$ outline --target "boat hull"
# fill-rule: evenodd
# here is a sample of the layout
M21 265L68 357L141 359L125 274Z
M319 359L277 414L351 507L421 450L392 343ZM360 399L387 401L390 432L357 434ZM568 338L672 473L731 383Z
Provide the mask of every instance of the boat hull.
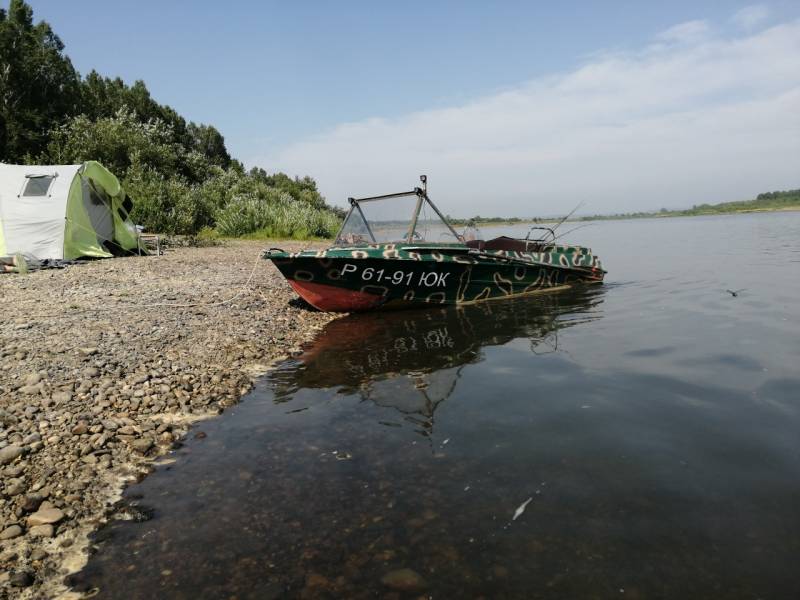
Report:
M602 282L604 272L595 258L586 252L561 253L556 257L533 253L499 252L479 255L464 248L404 248L393 245L376 245L366 249L336 248L314 253L268 253L264 256L273 261L298 294L319 310L334 312L353 312L431 305L463 304L563 289L573 286Z

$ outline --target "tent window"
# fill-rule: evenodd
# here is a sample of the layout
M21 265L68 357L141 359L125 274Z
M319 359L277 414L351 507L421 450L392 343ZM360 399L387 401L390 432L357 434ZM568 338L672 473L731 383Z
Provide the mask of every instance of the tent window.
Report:
M29 197L46 196L55 177L48 175L26 175L27 180L22 193L22 197Z

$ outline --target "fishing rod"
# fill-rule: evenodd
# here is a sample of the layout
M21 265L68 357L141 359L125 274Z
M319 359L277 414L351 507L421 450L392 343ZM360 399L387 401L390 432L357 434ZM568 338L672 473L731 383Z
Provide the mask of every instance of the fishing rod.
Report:
M582 201L568 214L559 221L552 229L555 231L559 227L570 217L581 207L584 205L584 202Z
M592 225L592 223L587 223L578 226L563 233L562 233L554 238L554 241L562 237L579 229Z

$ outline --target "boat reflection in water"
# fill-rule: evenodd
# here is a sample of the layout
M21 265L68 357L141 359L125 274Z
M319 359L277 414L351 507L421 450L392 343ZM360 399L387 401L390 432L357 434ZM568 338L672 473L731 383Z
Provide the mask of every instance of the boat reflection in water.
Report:
M564 351L559 346L559 330L600 318L604 289L591 286L555 294L428 310L357 314L333 321L327 325L295 363L273 372L269 379L273 385L277 402L288 401L298 389L335 388L340 394L358 394L363 400L398 411L403 420L417 426L419 434L428 435L432 432L435 409L455 392L464 366L482 361L484 347L502 346L516 339L528 339L532 354L550 354Z

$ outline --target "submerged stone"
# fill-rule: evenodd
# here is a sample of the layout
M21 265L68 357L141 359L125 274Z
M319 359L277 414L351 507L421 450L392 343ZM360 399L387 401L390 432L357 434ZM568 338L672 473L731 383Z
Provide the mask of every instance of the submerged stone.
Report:
M408 568L402 568L386 573L380 580L385 586L395 590L411 592L420 591L427 587L426 581L416 572Z

